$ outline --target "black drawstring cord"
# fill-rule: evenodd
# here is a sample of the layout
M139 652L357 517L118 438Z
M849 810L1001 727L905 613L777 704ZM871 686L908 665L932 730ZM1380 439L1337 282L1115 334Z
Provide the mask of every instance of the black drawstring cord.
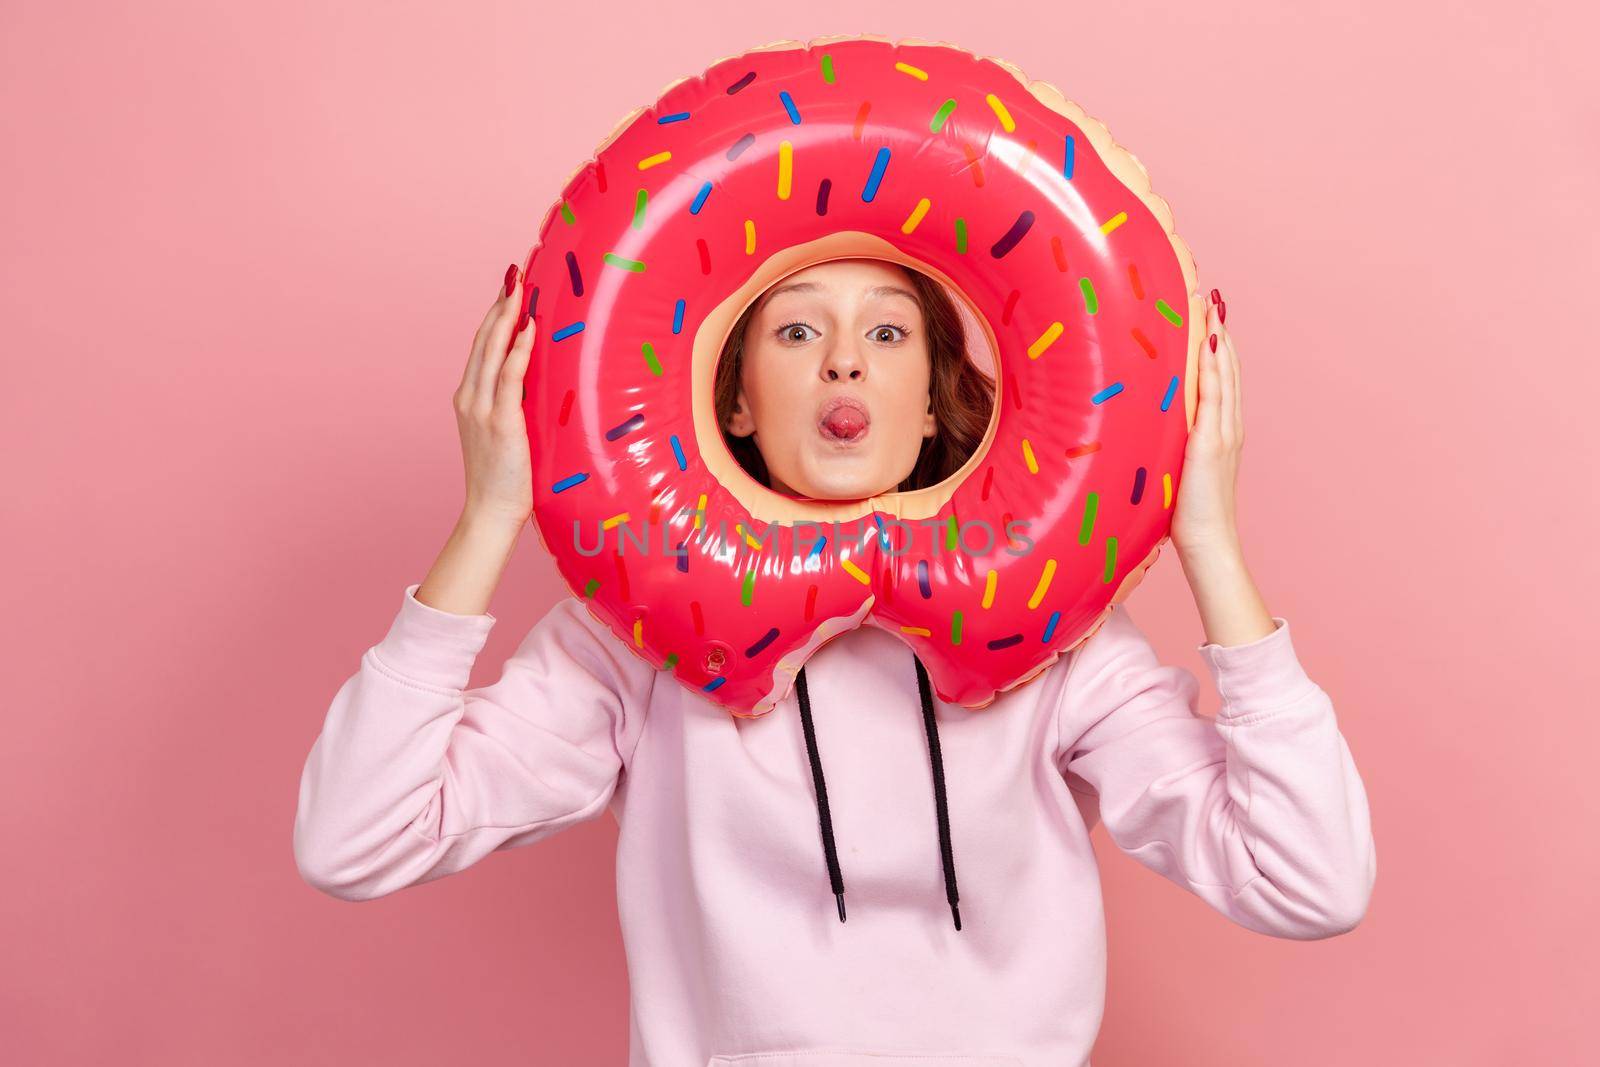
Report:
M951 836L948 814L946 786L930 681L920 658L914 657L918 680L918 687L932 768L941 857L947 900L950 905L956 930L961 929ZM817 747L805 671L803 666L796 675L796 692L815 789L826 862L841 921L845 921L844 888L833 832L822 767Z
M941 856L947 899L950 905L956 930L961 929L951 836L948 816L946 786L930 681L924 666L918 657L914 657L932 767Z

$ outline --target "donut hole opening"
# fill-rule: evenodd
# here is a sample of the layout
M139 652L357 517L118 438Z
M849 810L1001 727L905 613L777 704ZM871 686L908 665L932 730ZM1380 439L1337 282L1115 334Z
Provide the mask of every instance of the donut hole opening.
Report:
M987 445L995 416L998 390L996 354L972 304L959 290L906 263L897 263L911 278L921 314L930 364L930 403L937 427L934 437L923 439L914 468L899 484L883 491L905 493L932 489L959 476L972 458ZM723 444L742 472L764 488L794 499L773 488L767 466L753 437L732 434L727 427L736 407L746 330L767 291L778 284L779 278L755 295L734 321L722 343L716 364L712 398Z

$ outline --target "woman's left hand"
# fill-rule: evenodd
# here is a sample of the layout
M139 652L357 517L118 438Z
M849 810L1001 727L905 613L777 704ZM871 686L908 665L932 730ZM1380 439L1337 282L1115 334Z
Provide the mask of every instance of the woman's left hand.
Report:
M1180 555L1192 556L1221 549L1234 550L1238 544L1238 525L1236 515L1236 485L1243 442L1243 426L1239 366L1236 352L1224 325L1226 307L1215 288L1206 302L1208 337L1202 347L1196 420L1188 436L1171 530L1172 541Z

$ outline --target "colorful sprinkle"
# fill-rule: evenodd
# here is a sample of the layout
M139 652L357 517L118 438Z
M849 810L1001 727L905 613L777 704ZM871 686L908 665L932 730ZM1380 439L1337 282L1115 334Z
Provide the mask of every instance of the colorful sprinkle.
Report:
M637 168L642 171L671 160L671 155L670 151L664 151L638 161Z
M696 245L701 269L703 275L709 275L711 271L711 263L709 249L707 244L704 238L697 238Z
M765 546L761 540L756 539L742 523L735 523L736 532L740 534L747 545L756 551L763 551Z
M818 557L822 551L828 540L826 536L821 536L817 542L812 547L807 555L807 559L814 559Z
M1142 500L1147 478L1147 467L1141 466L1136 469L1134 484L1130 496L1130 503L1137 506Z
M610 252L603 254L603 262L633 272L642 272L647 268L643 262L622 257Z
M1096 314L1098 309L1098 302L1096 293L1091 280L1087 276L1080 278L1080 289L1082 293L1087 314Z
M1075 167L1075 140L1071 134L1066 134L1065 138L1062 174L1065 179L1069 180L1073 178Z
M1025 462L1030 474L1038 474L1039 468L1031 443L1027 438L1023 438L1021 444L1022 451Z
M808 589L804 607L804 620L808 622L812 620L815 612L815 606L819 587L815 584L811 584Z
M1115 573L1115 565L1117 554L1117 537L1111 536L1107 538L1106 546L1105 567L1103 573L1103 582L1110 583Z
M963 614L960 610L956 610L952 614L950 636L951 642L954 646L961 644L963 631Z
M568 250L565 254L565 262L568 269L570 285L574 296L579 297L583 296L583 282L575 254Z
M1091 537L1098 509L1098 492L1090 491L1085 499L1084 513L1079 533L1079 544L1088 544Z
M984 182L981 160L969 144L962 142L961 147L967 162L966 169L971 171L975 187L982 189Z
M1163 509L1172 507L1173 495L1173 485L1170 472L1163 474Z
M848 558L841 559L841 565L843 569L859 582L864 585L870 584L870 576L860 567Z
M966 254L968 246L968 240L967 227L964 218L958 217L954 221L956 240L956 249L959 254Z
M1153 359L1157 358L1157 352L1155 346L1139 328L1135 327L1131 331L1132 337L1145 353L1147 357Z
M1126 212L1118 212L1112 218L1101 224L1100 228L1103 234L1109 234L1118 228L1126 222L1128 218Z
M726 94L731 95L735 94L750 84L756 75L754 70L748 72L737 81L728 87Z
M1029 210L1023 210L1006 234L991 247L991 255L995 258L1000 258L1009 253L1029 230L1032 226L1035 218L1033 212Z
M575 218L570 206L564 199L560 206L560 213L563 220L567 225L571 225L575 224Z
M704 635L704 619L702 607L698 601L691 601L690 606L691 620L694 631L697 636Z
M1058 271L1065 274L1069 268L1064 246L1059 235L1052 235L1050 241L1051 254Z
M608 531L620 524L630 521L630 516L628 512L622 512L605 519L602 524L602 529Z
M703 493L699 496L694 516L694 529L701 529L707 506L707 495Z
M746 219L744 224L745 236L745 250L747 255L753 254L756 246L756 232L754 220L750 219Z
M792 124L799 125L802 121L790 94L786 91L780 91L779 96L784 107Z
M1015 131L1015 123L1006 107L998 97L991 93L986 96L986 101L999 119L1004 130L1008 133Z
M684 299L680 298L675 303L674 313L672 327L672 332L676 335L680 333L682 328L686 303Z
M673 669L679 661L679 656L675 653L668 655L662 664L662 669L669 671Z
M923 196L901 227L902 233L910 235L926 215L930 207L930 200Z
M929 576L929 568L926 560L919 560L917 563L916 572L919 590L924 599L931 599L932 591Z
M1024 636L1020 633L1016 633L1006 637L990 640L987 644L988 648L993 651L999 651L1016 645L1022 642Z
M1053 612L1049 618L1048 622L1041 638L1042 643L1048 643L1053 637L1062 613L1058 610Z
M687 548L687 540L677 543L674 549L674 554L676 558L675 565L677 570L682 573L688 573L689 570Z
M605 432L605 436L608 441L615 441L636 429L643 424L644 420L642 413L636 413L621 423Z
M930 123L931 132L937 133L941 130L950 114L955 110L958 102L954 99L947 99L935 114Z
M864 101L859 108L853 125L852 134L853 138L859 141L861 139L864 128L865 121L871 107L870 101Z
M748 648L745 653L747 658L754 658L767 648L779 635L779 629L775 627L768 630L764 636Z
M581 332L585 329L585 323L582 321L577 321L555 331L552 335L552 341L557 342L561 341L571 336Z
M706 181L702 185L692 202L690 206L690 211L692 215L697 215L703 206L712 189L712 182Z
M862 201L871 202L874 198L880 185L890 158L890 149L886 146L878 148L871 172L862 194Z
M661 365L650 342L642 342L642 354L647 367L652 374L659 377L663 372Z
M641 188L637 191L632 223L632 227L636 229L642 228L648 200L647 189Z
M793 147L790 141L785 140L780 143L779 162L779 172L777 188L777 197L782 200L789 200L792 183L792 165Z
M1035 588L1028 601L1029 610L1037 609L1047 593L1055 574L1057 565L1055 559L1047 559Z
M1179 383L1178 375L1174 375L1170 380L1167 388L1163 396L1160 406L1160 410L1164 412L1168 410L1177 390Z
M740 594L742 605L747 607L751 605L753 597L753 591L757 573L753 567L745 573Z
M642 617L636 617L633 626L633 636L636 647L643 647L642 634Z
M690 116L690 112L678 112L670 114L658 116L657 121L659 125L663 125L675 122L687 120Z
M959 541L959 526L956 517L952 514L949 518L946 525L946 551L956 551Z
M583 594L584 598L590 598L597 591L601 584L598 579L589 579L585 585Z
M1163 299L1158 298L1156 302L1156 307L1159 313L1173 325L1178 326L1182 325L1182 316L1177 312Z
M1117 382L1094 394L1091 398L1093 403L1098 404L1109 398L1118 394L1123 391L1124 387L1121 382Z
M755 142L755 134L745 133L728 149L725 155L729 161L735 160Z
M678 435L674 434L669 436L669 440L679 471L685 471L687 466L685 454Z
M1064 333L1064 325L1059 321L1055 321L1050 326L1037 340L1031 344L1027 351L1030 359L1036 359L1053 344Z
M900 72L907 74L920 80L927 80L928 74L919 68L903 62L896 62L895 69Z
M726 678L720 676L713 679L701 687L703 692L712 692L721 687L726 682Z
M997 588L998 574L997 569L991 569L986 576L984 591L981 603L982 608L989 609L993 605Z
M831 179L823 178L819 184L816 205L816 215L825 216L828 210L828 203L831 186Z
M835 74L831 54L823 54L820 61L821 73L826 84L835 84Z
M588 479L589 475L583 471L568 476L554 483L551 488L552 493L560 493L584 482Z
M558 425L564 427L568 422L575 397L575 390L568 390L564 396L558 415Z
M927 637L931 637L931 630L921 627L901 625L900 631L908 636Z

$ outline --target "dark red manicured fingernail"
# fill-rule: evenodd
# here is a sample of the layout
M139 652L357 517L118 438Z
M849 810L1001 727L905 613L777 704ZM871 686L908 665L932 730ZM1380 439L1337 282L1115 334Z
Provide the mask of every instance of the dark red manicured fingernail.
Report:
M518 269L516 264L512 262L507 269L504 278L504 296L509 297L513 290L517 279Z
M1225 302L1218 302L1219 321L1225 323L1226 315L1226 307Z
M1211 351L1215 353L1217 349L1218 339L1216 335L1212 334L1209 338L1209 343Z
M1213 303L1220 303L1221 299L1219 289L1213 288L1210 295Z

